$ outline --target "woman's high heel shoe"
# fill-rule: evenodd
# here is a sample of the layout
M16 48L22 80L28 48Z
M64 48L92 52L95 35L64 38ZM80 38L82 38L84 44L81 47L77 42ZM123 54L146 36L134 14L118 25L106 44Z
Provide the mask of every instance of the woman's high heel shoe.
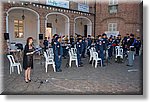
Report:
M30 81L26 80L24 81L27 83Z
M31 82L31 79L28 79L29 82Z

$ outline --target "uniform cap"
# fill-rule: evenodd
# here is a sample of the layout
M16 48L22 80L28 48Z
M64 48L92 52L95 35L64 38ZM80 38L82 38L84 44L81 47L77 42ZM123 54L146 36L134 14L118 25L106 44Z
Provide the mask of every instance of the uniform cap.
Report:
M88 35L88 37L91 37L91 35Z
M100 35L98 35L98 38L102 36Z
M60 38L62 37L57 36L56 39L56 41Z
M103 32L102 36L106 36L105 32L104 34Z
M130 36L134 37L134 34L130 34Z
M78 40L82 40L82 38L78 38L77 40L80 41Z

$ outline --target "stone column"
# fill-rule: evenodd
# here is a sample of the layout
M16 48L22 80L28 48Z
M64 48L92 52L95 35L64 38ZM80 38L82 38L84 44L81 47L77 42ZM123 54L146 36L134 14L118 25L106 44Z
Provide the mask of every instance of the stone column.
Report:
M65 23L65 35L68 35L69 39L70 37L69 31L70 25L70 24L67 20Z
M41 34L45 34L45 29L46 31L45 24L45 17L41 16L40 19L40 32Z
M43 34L43 38L45 35L45 30L46 32L45 23L45 17L44 16L40 16L40 33ZM43 40L39 40L39 33L38 36L38 40L37 40L39 45L42 46L43 46Z
M75 27L75 24L73 19L70 19L70 34L68 35L75 35L75 31L74 33L75 29L74 31Z

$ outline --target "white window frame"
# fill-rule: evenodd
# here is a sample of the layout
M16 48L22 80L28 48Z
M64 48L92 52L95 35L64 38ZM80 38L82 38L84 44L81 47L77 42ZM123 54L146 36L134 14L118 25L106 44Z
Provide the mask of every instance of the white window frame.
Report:
M87 0L83 0L83 3L86 5L88 5Z
M18 20L18 19L16 19L14 20L14 36L15 36L15 38L24 38L24 20ZM15 21L17 21L17 25L15 25L16 24ZM22 22L22 26L21 25L20 22ZM17 27L17 30L15 30L15 28ZM17 37L16 34L19 36ZM21 31L21 30L23 30ZM16 33L17 32L17 33Z
M118 5L118 0L109 0L109 5Z
M111 32L117 31L117 23L109 23L108 26L108 31L113 31ZM115 30L114 31L114 29L115 29Z

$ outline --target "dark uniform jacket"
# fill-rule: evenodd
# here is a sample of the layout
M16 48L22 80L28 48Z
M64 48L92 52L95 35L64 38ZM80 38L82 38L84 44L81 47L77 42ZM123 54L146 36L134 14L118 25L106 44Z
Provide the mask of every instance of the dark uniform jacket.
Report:
M77 50L77 54L82 54L83 47L82 42L77 42L76 45Z

